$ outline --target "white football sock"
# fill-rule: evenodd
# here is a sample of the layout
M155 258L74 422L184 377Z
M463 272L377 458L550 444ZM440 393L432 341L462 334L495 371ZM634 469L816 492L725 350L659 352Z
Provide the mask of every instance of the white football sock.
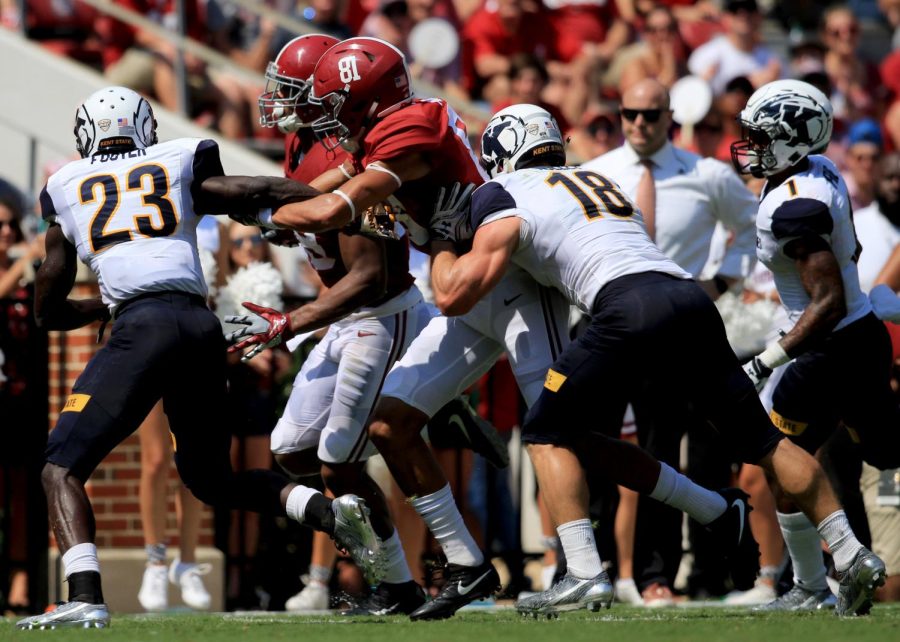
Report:
M720 494L700 486L665 463L660 461L660 473L655 487L649 496L655 499L684 512L701 524L708 524L723 514L728 506L726 501Z
M395 529L392 535L383 542L383 548L384 554L387 564L387 571L382 581L395 584L408 582L413 579L402 546L397 530Z
M836 570L842 572L848 569L862 546L851 529L844 510L838 510L824 519L817 527L818 532L828 545L833 558Z
M301 485L297 485L290 492L286 502L286 512L287 516L300 523L304 523L305 511L306 505L313 496L320 494L317 490Z
M309 568L309 577L310 581L328 587L332 573L331 567L321 566L311 564Z
M567 573L579 579L591 579L599 575L602 570L601 560L597 549L592 527L589 519L580 519L560 525L557 529L562 547L566 555Z
M90 571L100 573L99 561L97 555L97 549L95 544L91 543L82 543L73 546L63 554L62 561L66 578L75 573Z
M826 574L821 547L821 537L815 527L802 512L788 514L777 512L777 518L792 561L795 584L807 590L816 592L827 589Z
M439 490L429 495L411 500L411 504L422 518L442 548L448 562L465 566L479 566L484 560L483 555L465 525L462 517L454 501L449 483Z

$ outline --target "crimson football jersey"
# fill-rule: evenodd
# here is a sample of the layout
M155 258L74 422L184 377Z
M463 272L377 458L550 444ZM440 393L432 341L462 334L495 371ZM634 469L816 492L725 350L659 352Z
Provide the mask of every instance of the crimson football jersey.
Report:
M312 142L311 135L301 130L286 137L285 142L285 159L284 168L285 176L299 182L308 183L328 170L339 166L348 155L341 148L330 152L320 142ZM317 234L307 233L301 235L301 244L307 253L309 261L326 287L332 287L347 274L347 269L341 258L339 239L340 231L333 230ZM376 305L406 291L415 280L409 272L409 251L407 237L394 241L385 241L388 275L387 292L382 299L371 304Z
M404 183L393 195L405 210L399 217L409 230L412 243L425 246L428 235L427 229L441 187L451 188L457 182L479 185L489 179L479 164L469 144L464 122L445 101L438 99L417 99L378 122L364 137L361 151L354 159L359 171L374 161L388 161L393 158L413 153L421 153L431 163L432 169L425 177Z

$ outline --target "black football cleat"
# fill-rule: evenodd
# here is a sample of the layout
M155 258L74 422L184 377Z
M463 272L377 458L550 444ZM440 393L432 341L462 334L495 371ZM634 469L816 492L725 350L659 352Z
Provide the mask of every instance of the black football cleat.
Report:
M759 572L759 547L751 531L749 520L749 514L752 509L748 502L749 496L738 488L729 488L717 491L725 500L727 505L726 512L705 527L715 536L716 542L729 568L734 586L738 590L748 590L753 587Z
M410 619L414 621L425 620L437 620L449 618L455 614L457 610L470 603L489 596L500 589L500 580L496 570L488 560L478 566L463 566L449 563L446 568L446 583L438 595L432 600L426 603L410 614Z

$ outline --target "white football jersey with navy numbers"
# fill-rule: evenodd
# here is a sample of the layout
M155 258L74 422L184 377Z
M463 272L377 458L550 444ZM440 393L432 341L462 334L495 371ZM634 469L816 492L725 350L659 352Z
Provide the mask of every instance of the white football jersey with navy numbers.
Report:
M857 270L857 242L847 186L832 161L821 155L809 156L809 167L791 177L770 191L764 190L757 218L757 253L759 260L772 271L779 295L786 309L792 325L797 321L810 302L794 260L785 253L785 248L791 241L803 237L818 236L827 242L835 256L842 274L847 313L834 329L840 329L870 312L872 308L868 298L861 290Z
M161 291L179 291L207 297L207 291L198 256L196 228L203 212L195 212L192 188L206 178L223 174L218 148L214 140L178 139L142 149L118 154L101 154L71 162L51 176L40 197L43 219L60 224L66 238L75 246L79 258L96 273L103 301L113 310L119 304L143 293Z
M532 168L501 175L476 189L472 196L471 213L473 228L510 215L522 219L519 244L511 260L527 271L541 284L559 289L575 306L589 313L599 290L608 282L625 275L647 272L660 272L687 279L692 277L661 252L647 234L640 211L619 189L615 183L597 172L571 167L557 168Z

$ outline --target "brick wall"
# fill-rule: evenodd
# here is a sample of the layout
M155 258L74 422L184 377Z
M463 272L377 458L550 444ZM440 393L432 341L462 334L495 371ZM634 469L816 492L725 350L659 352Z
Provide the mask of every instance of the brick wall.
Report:
M97 546L102 547L125 547L144 546L139 507L140 450L138 437L135 433L117 447L102 463L92 476L87 486L97 520ZM54 426L63 405L75 381L90 358L98 348L96 338L99 327L99 323L66 332L51 332L49 340L49 360L50 428ZM169 545L177 545L178 541L175 513L175 494L180 482L173 465L169 479L169 503L167 531ZM200 545L211 545L213 541L213 522L211 510L205 506L201 524ZM97 296L96 284L77 284L71 298L87 298ZM107 328L107 337L111 328Z

